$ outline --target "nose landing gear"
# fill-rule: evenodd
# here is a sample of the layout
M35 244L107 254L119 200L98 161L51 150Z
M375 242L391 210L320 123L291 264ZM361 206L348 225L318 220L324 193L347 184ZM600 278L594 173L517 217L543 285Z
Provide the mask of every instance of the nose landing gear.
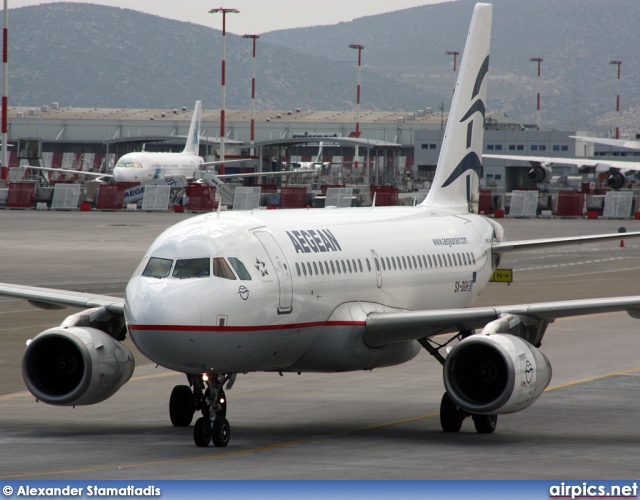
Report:
M194 427L194 442L199 447L207 447L211 441L215 447L225 447L229 443L230 437L230 425L226 418L226 398L223 387L226 382L228 382L227 388L230 388L235 379L235 374L229 375L219 375L213 376L206 381L208 387L204 394L203 399L202 410L203 416L198 419Z

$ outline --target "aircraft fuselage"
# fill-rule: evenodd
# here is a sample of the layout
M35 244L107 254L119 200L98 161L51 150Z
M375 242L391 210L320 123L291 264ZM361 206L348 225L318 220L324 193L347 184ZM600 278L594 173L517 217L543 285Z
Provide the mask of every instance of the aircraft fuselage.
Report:
M495 228L487 219L473 215L432 217L426 208L385 207L350 209L348 217L343 211L338 224L333 209L242 213L207 214L184 221L166 230L152 245L126 289L126 316L133 341L147 357L168 368L187 373L224 373L267 370L328 372L365 369L402 363L417 355L420 346L414 341L373 349L363 343L366 315L373 311L411 310L467 307L473 302L492 274L490 247ZM169 268L157 277L148 276L151 257ZM221 263L228 268L224 273L215 267ZM182 276L182 267L192 269ZM194 272L196 264L206 267Z

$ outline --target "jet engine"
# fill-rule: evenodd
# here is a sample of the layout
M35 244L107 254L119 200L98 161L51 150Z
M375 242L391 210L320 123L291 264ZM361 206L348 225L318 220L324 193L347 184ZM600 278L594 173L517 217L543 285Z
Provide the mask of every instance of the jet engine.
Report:
M606 179L607 185L616 190L627 187L630 183L630 179L622 172L617 170L611 170L608 174Z
M546 356L526 341L509 334L483 333L467 337L453 347L446 359L444 366L444 383L449 397L458 407L471 414L502 414L518 412L532 404L549 384L551 377L551 366Z
M106 333L94 328L73 326L52 328L41 333L29 343L22 360L22 372L25 383L30 392L39 400L52 405L63 406L90 405L101 402L112 396L132 375L135 363L131 351L125 346Z
M538 184L546 184L551 180L552 176L552 169L548 165L541 163L536 163L531 168L528 173L528 177L531 182Z

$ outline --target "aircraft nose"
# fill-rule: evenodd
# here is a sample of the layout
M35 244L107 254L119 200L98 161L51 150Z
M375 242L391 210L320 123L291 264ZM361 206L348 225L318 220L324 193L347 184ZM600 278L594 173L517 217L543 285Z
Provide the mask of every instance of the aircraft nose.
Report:
M128 284L125 297L128 317L127 321L133 324L163 326L193 326L201 324L201 318L199 302L193 298L197 296L192 289L200 283L194 280L155 279L138 276L132 279Z
M202 342L201 319L201 312L198 298L204 295L201 290L203 280L183 280L146 278L138 276L130 281L125 294L125 316L131 337L140 351L151 360L168 368L184 371L184 365L180 364L184 359L190 359L200 365L200 360L194 359L193 352L197 350Z

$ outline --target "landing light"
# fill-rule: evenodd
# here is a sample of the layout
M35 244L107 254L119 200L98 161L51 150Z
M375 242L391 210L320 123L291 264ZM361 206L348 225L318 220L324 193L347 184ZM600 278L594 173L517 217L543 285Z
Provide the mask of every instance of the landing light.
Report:
M203 374L202 376L202 380L205 381L205 382L209 380L209 378L207 374Z

